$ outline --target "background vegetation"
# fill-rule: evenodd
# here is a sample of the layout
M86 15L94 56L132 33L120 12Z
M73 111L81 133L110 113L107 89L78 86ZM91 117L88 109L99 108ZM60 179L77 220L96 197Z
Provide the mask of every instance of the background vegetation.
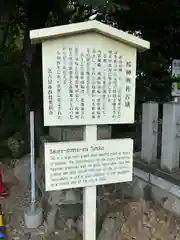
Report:
M50 26L65 24L76 22L85 21L93 14L98 13L97 19L111 25L139 36L151 42L151 49L144 53L138 55L137 85L136 100L136 109L139 113L141 103L149 100L162 102L171 100L171 63L173 58L180 58L180 43L179 39L180 25L180 2L177 0L141 0L137 1L131 0L116 0L112 1L94 0L78 0L74 2L66 0L37 0L1 0L0 3L0 143L1 147L11 143L6 140L10 139L14 136L25 146L24 151L28 145L29 109L35 110L36 128L36 134L37 140L44 130L42 122L42 87L41 64L41 45L31 46L29 39L29 30Z

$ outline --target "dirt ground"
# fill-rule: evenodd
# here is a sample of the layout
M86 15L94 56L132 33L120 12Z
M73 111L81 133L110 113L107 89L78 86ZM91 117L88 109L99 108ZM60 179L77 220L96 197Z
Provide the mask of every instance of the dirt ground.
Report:
M121 212L120 227L118 224L118 233L117 237L110 240L130 240L134 239L139 240L176 240L180 239L180 220L155 204L150 204L142 200L136 201L128 200L127 204L122 208L121 202L117 201L116 202L108 196L108 191L106 193L105 201L100 202L100 207L105 209L107 213L112 211L116 211L116 214L121 208ZM59 229L47 237L46 235L47 227L45 222L37 229L30 230L25 227L24 218L24 212L30 207L30 185L25 182L21 182L18 178L14 176L14 170L6 166L4 173L4 179L9 190L9 197L0 201L5 218L7 233L7 239L22 240L33 239L31 240L45 239L54 240L58 239L69 240L78 240L83 239L73 228ZM105 235L101 238L97 240L108 240ZM108 227L110 232L110 224ZM112 209L114 204L114 210Z

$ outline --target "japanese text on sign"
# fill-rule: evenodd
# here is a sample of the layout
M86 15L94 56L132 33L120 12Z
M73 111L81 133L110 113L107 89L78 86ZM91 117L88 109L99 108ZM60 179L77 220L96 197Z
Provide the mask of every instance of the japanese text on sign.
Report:
M135 67L131 59L127 59L118 52L112 50L104 51L94 48L62 47L61 49L57 48L55 59L51 61L56 67L56 74L54 71L54 67L49 67L48 60L44 62L44 71L48 71L44 75L51 79L51 81L44 79L44 91L48 93L44 99L44 106L45 112L44 117L45 125L73 125L100 124L127 123L134 121L134 102L135 80ZM47 97L49 100L49 109L46 108L47 104ZM123 113L128 112L128 114Z

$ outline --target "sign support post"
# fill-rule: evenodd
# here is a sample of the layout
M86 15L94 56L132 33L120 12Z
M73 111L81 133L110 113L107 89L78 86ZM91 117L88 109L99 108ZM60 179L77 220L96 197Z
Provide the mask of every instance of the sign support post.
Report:
M91 186L89 187L85 187L83 190L83 239L86 240L96 240L96 186ZM97 140L97 125L86 125L84 131L84 141L88 143L91 143Z

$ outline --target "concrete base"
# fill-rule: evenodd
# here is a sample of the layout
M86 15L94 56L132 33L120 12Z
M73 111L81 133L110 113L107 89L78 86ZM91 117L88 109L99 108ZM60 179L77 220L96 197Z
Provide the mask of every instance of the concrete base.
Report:
M36 210L32 212L33 211L25 212L24 215L25 223L27 228L35 228L39 227L42 223L43 219L43 212L41 208L36 208L38 209L34 209Z

